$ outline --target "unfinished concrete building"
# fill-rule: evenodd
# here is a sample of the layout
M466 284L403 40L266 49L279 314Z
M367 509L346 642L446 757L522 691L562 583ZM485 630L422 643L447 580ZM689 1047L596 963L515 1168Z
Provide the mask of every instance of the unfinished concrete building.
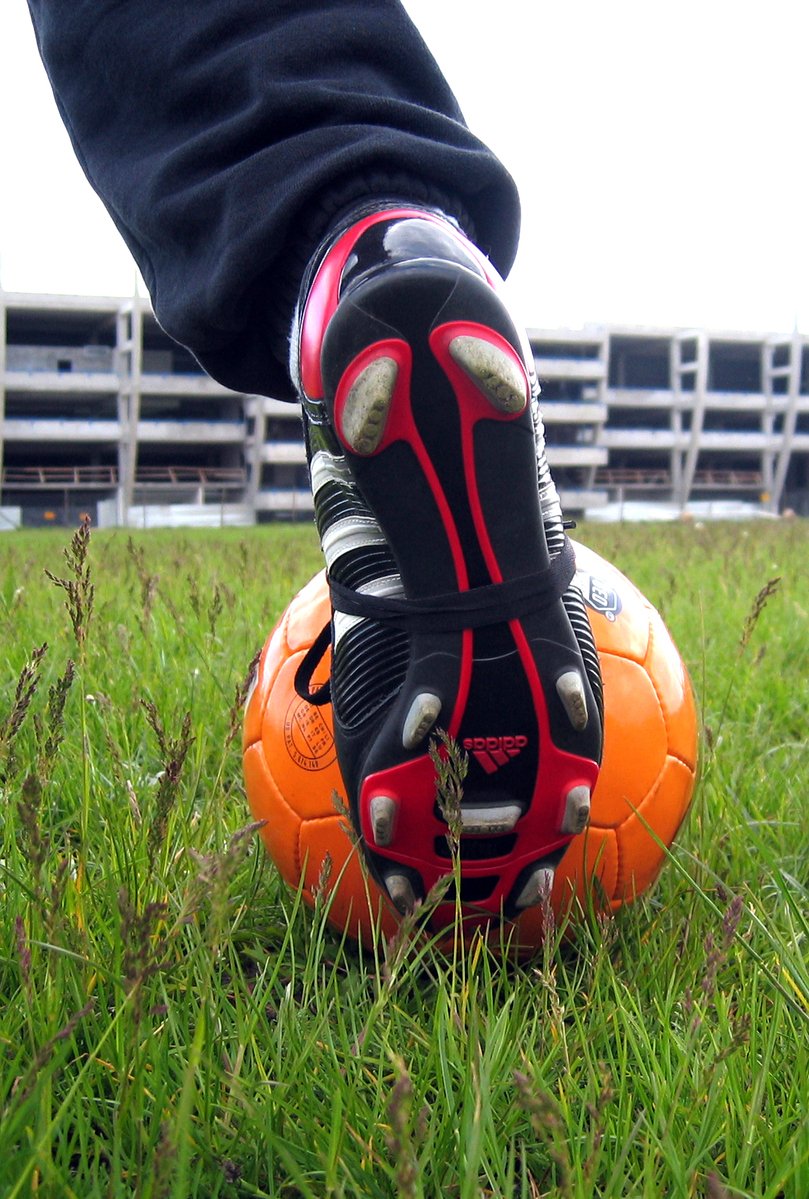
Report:
M297 408L273 399L232 393L205 376L189 354L161 332L146 300L0 294L0 525L74 524L84 511L99 525L224 524L310 516L311 504ZM684 506L693 499L749 499L775 512L790 507L809 516L809 336L601 327L581 330L532 330L530 337L542 386L549 459L567 512L580 512L632 497Z

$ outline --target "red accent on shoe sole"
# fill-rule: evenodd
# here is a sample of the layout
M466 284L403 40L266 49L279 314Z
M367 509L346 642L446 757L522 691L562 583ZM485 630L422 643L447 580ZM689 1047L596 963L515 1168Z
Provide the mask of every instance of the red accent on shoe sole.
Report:
M365 777L361 789L359 807L361 830L368 847L381 858L411 867L417 871L427 891L451 870L447 858L435 852L435 841L446 837L447 826L436 814L436 776L432 759L427 755ZM498 876L490 896L474 905L484 915L499 916L522 870L568 844L572 837L556 832L550 840L547 836L547 814L534 802L516 824L517 842L506 856L463 861L464 878ZM571 787L582 784L592 788L597 770L594 764L557 750L551 763L544 757L543 784L550 794L564 795ZM397 801L397 820L395 836L388 847L380 847L375 843L370 815L371 801L378 796L388 796ZM452 918L452 907L437 910L438 923ZM557 825L561 823L561 802Z
M450 506L413 417L411 397L412 353L408 344L400 339L389 339L374 343L359 353L344 371L336 390L334 404L334 426L339 440L350 455L354 452L342 433L342 417L350 389L363 370L378 357L390 357L397 363L399 370L383 436L378 447L369 457L375 457L395 442L404 441L411 447L433 496L449 544L459 592L469 590L469 579L460 538ZM473 637L471 629L462 633L461 663L458 692L447 730L452 737L457 733L468 695L471 678Z
M415 218L427 220L447 228L447 222L435 214L420 209L396 208L378 212L360 220L343 234L327 252L316 273L308 294L301 323L299 369L303 391L310 399L321 399L323 395L321 360L322 341L326 328L338 305L341 276L356 241L370 228L382 221Z
M511 358L517 366L524 381L526 401L526 406L530 396L530 386L525 368L510 342L490 328L473 322L459 321L438 326L430 333L429 342L433 353L445 372L456 393L464 427L470 427L482 419L505 421L517 420L525 411L525 405L517 412L504 412L496 408L467 373L453 358L449 349L451 341L460 336L471 337L487 342Z
M457 322L438 327L431 335L430 342L433 351L455 390L461 419L462 452L468 497L478 541L493 582L503 582L503 576L488 532L478 488L474 452L474 428L480 419L506 421L516 419L520 414L502 413L493 408L467 374L454 360L449 351L449 343L458 335L480 336L503 349L519 361L512 346L489 329L464 322ZM521 622L513 619L509 626L533 698L540 741L540 762L529 814L534 813L538 822L544 807L542 841L556 838L564 815L564 796L576 783L568 772L576 773L592 790L598 775L598 765L589 759L560 751L552 740L544 691L532 650ZM547 803L555 795L556 805Z
M518 620L509 625L532 696L540 741L541 765L528 811L516 826L518 841L505 866L500 858L464 863L464 877L495 875L499 878L489 898L477 906L492 915L500 912L522 869L568 843L571 838L558 832L564 815L564 798L573 785L595 786L596 763L559 751L552 742L542 686L530 646ZM367 843L381 856L416 868L427 890L447 872L447 860L434 852L434 841L447 833L444 823L435 816L435 771L428 756L365 777L359 797L360 823ZM435 469L415 423L411 403L411 353L407 344L397 339L378 342L361 352L344 372L335 397L335 424L340 437L341 416L349 390L362 370L377 357L389 356L400 366L383 438L375 454L401 439L409 444L429 485L447 535L460 590L468 589L468 576L455 521ZM490 329L466 322L442 326L431 336L431 345L456 394L460 416L465 478L476 534L493 582L502 582L502 574L486 526L477 485L474 457L473 430L479 420L514 421L520 414L503 413L495 409L449 353L448 344L458 334L478 336L513 354L513 348ZM390 847L376 847L370 817L370 802L378 795L386 795L400 801L396 835ZM473 667L473 633L469 629L463 634L461 680L448 729L452 736L458 735L468 697Z

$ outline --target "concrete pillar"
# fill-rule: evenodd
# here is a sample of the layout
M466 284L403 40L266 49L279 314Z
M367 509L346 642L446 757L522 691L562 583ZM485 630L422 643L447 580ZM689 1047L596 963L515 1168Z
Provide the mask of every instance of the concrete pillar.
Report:
M142 304L137 296L122 304L117 315L116 328L116 369L118 377L118 410L121 432L118 450L119 478L117 496L120 524L126 524L128 512L133 503L137 460L137 439L140 410L142 365Z
M786 367L787 390L781 446L778 453L771 492L770 505L775 512L779 511L796 432L801 378L802 356L804 340L796 330L788 343L788 360Z
M261 484L262 452L266 437L266 425L267 421L264 396L249 396L245 402L245 419L253 417L253 430L252 439L248 438L246 442L245 464L247 468L247 486L244 501L250 508L254 518L256 511L256 500Z
M700 446L706 400L708 376L708 336L702 331L678 333L674 340L673 376L672 381L675 404L681 413L688 406L691 411L691 423L688 446L682 464L682 472L676 496L677 500L683 508L690 497ZM693 391L684 391L683 381L687 377L693 377ZM683 356L686 344L694 342L693 356ZM686 401L688 396L692 397L690 404Z
M769 338L761 346L761 357L762 383L764 397L764 406L761 419L761 432L770 438L774 432L777 401L775 383L780 369L775 362L779 339ZM769 495L771 505L774 479L775 452L764 449L761 456L762 489Z
M602 444L602 432L607 415L608 389L610 362L610 339L609 334L606 330L602 335L598 358L601 368L601 375L597 381L596 388L596 398L604 413L604 418L593 427L593 445L599 448ZM598 468L596 464L585 469L585 485L588 490L594 489Z

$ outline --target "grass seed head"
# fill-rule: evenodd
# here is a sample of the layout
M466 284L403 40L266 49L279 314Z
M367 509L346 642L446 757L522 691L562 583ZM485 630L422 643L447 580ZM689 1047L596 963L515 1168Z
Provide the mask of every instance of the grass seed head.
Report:
M148 571L145 562L145 549L141 546L136 546L130 535L127 542L127 552L134 566L139 581L141 609L138 619L141 629L145 629L151 615L158 589L159 576Z
M89 560L90 534L90 517L85 515L64 554L68 566L70 577L66 579L55 575L46 569L45 574L55 586L62 588L66 594L65 606L70 617L77 645L81 654L85 648L94 604L94 586L92 582Z
M781 576L771 579L762 587L756 596L745 620L742 634L740 640L740 651L744 651L749 643L757 623L769 599L777 593L781 584Z
M463 786L468 770L468 757L453 738L444 729L438 729L430 742L429 751L436 773L436 798L439 809L448 827L447 841L454 858L458 856L463 828L462 815Z
M571 1183L571 1167L565 1127L559 1106L552 1096L536 1086L531 1078L521 1071L513 1071L518 1106L528 1115L534 1134L545 1146L557 1170L556 1182L558 1193L566 1198L573 1195Z
M154 807L154 815L149 827L148 846L150 861L154 861L167 835L169 816L177 801L183 768L188 753L195 739L191 733L191 713L187 711L183 719L179 735L174 739L166 731L156 707L151 701L142 701L148 722L156 736L162 759L162 769L159 773L158 787Z
M385 1139L388 1150L394 1163L398 1195L409 1199L418 1195L418 1164L416 1148L425 1135L428 1115L425 1107L421 1109L414 1124L412 1113L414 1091L412 1081L403 1060L395 1055L394 1062L396 1078L389 1100L387 1112L390 1127Z
M14 769L13 743L23 724L39 684L42 661L47 651L47 642L33 650L30 658L23 667L17 681L14 699L10 710L6 717L0 721L0 767L5 766L4 774L12 774Z
M150 978L170 965L167 956L168 943L161 930L167 911L167 905L163 902L151 902L140 913L125 886L119 890L117 899L120 922L120 933L123 950L122 959L122 970L124 990L127 996L133 995L132 1011L135 1027L140 1024L143 1014L143 986Z
M40 742L40 770L45 774L49 773L64 738L64 714L66 702L76 674L75 664L72 659L68 659L65 671L49 689L45 725Z
M256 834L264 825L265 821L256 821L243 826L232 835L225 850L221 853L203 854L192 848L187 851L198 868L191 895L190 908L192 912L198 910L205 896L209 900L212 918L213 935L217 942L223 931L228 910L230 889L241 865L248 853Z
M162 1123L160 1130L160 1138L155 1151L151 1171L153 1183L150 1193L154 1199L168 1199L173 1190L172 1185L176 1169L177 1149L176 1141L171 1129L167 1123Z
M26 934L23 919L18 914L15 918L15 929L16 947L20 973L23 988L30 1004L33 995L31 977L31 951Z
M332 804L337 814L343 818L339 825L342 832L348 839L358 856L358 860L363 873L367 873L367 867L361 839L354 826L349 807L342 796L334 789L331 796Z
M215 637L217 624L224 607L224 603L222 591L219 584L215 582L214 591L208 606L207 615L209 629L211 638Z
M226 737L226 746L230 746L239 734L242 726L242 716L248 696L255 680L259 661L261 656L261 647L253 655L245 675L235 689L234 700L229 712L228 729Z
M71 1015L65 1024L60 1028L39 1047L25 1073L16 1079L12 1089L11 1097L14 1105L18 1108L22 1107L33 1093L45 1068L51 1059L58 1044L71 1038L81 1023L94 1009L94 1001L91 999L80 1009ZM8 1109L1 1114L5 1117Z
M320 909L328 897L329 883L332 875L333 865L332 855L327 851L324 855L320 868L317 881L312 891L313 898L315 902L316 909Z
M22 784L22 794L17 806L19 822L19 841L23 856L29 863L31 875L34 881L34 890L38 895L41 890L41 876L49 851L49 838L41 829L42 785L37 775L28 774Z

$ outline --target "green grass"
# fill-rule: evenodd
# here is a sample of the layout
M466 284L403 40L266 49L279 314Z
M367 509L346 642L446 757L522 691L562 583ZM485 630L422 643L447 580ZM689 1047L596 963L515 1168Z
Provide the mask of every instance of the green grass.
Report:
M806 733L809 527L796 522L745 526L598 527L577 534L623 569L662 611L691 670L706 727L701 778L692 816L656 889L613 922L583 926L575 945L558 937L529 962L501 965L482 944L447 957L409 932L363 957L281 885L251 830L240 774L240 708L249 664L290 595L320 564L314 533L298 526L212 533L93 534L89 547L56 532L7 534L0 541L0 900L0 1196L79 1197L442 1196L744 1196L803 1199L809 1194L809 750Z

